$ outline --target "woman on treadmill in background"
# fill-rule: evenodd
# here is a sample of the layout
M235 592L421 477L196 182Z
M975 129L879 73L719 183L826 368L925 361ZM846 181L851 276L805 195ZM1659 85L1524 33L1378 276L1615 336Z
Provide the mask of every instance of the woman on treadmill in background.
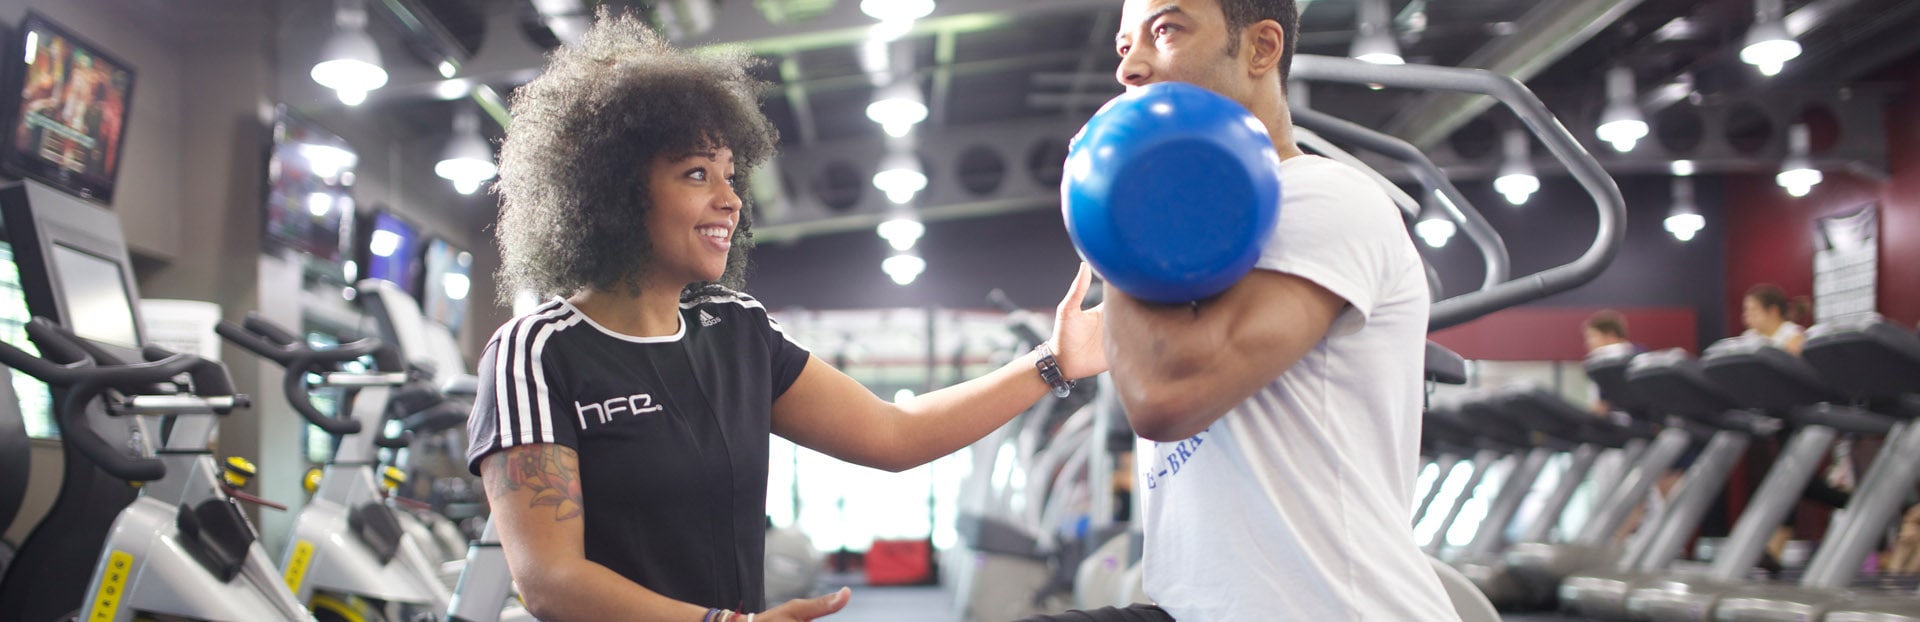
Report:
M1742 336L1758 336L1770 339L1773 345L1798 356L1805 339L1804 328L1792 320L1805 317L1807 303L1802 299L1789 299L1779 287L1771 284L1760 284L1751 288L1744 297L1742 318L1747 329Z
M486 348L479 368L481 388L469 421L469 468L482 476L504 552L527 609L541 620L806 621L837 612L850 599L846 591L765 608L762 571L769 432L852 463L896 471L912 468L971 444L1057 388L1106 370L1100 311L1080 309L1091 274L1084 266L1058 309L1052 337L1040 348L983 377L896 403L885 402L790 339L741 288L753 218L735 183L774 154L775 130L759 110L745 52L693 53L676 50L633 18L604 12L581 40L554 52L543 75L517 90L500 159L498 242L503 297L524 289L555 296L549 303L500 327Z

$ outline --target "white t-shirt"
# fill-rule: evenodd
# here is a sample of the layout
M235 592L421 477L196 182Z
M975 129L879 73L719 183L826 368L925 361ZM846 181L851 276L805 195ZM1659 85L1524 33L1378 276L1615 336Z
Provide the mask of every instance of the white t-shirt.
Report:
M1296 156L1280 164L1283 198L1276 230L1255 267L1305 277L1349 302L1323 339L1295 365L1195 437L1177 442L1137 441L1144 509L1146 593L1181 622L1264 620L1323 622L1456 620L1456 613L1411 532L1423 395L1424 348L1430 302L1424 271L1397 209L1373 181L1349 166L1316 156Z
M1761 335L1755 330L1750 328L1743 332L1742 337L1763 337L1769 339L1774 347L1785 349L1791 339L1804 333L1804 329L1796 323L1789 321L1783 321L1770 337Z

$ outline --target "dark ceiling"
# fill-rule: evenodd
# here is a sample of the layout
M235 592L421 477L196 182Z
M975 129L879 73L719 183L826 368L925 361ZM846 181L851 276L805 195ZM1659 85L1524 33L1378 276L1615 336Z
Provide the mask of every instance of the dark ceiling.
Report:
M1809 99L1872 83L1878 72L1920 50L1920 3L1909 0L1787 0L1784 9L1806 52L1777 77L1763 78L1737 55L1754 13L1752 0L1388 0L1395 36L1411 63L1483 68L1515 76L1531 87L1593 151L1601 151L1591 129L1604 101L1604 75L1610 66L1630 67L1650 121L1676 106L1699 110L1781 98ZM1032 122L1079 123L1118 89L1111 77L1120 0L940 0L938 8L891 48L892 70L919 86L932 113L921 132L986 132ZM607 5L648 15L685 45L744 44L767 61L761 76L775 85L764 97L764 109L781 131L785 148L817 155L840 144L881 142L883 132L864 115L876 89L860 59L870 19L858 13L858 0L605 0ZM417 140L444 140L454 103L435 95L434 57L460 60L460 78L487 85L503 96L537 72L542 53L589 19L596 0L371 0L376 31L406 48L414 68L388 69L396 78L366 105L417 130ZM1507 113L1457 97L1328 83L1308 85L1309 106L1428 147L1451 175L1486 176L1499 129L1513 125ZM1345 56L1355 36L1356 0L1303 0L1300 53ZM1654 150L1606 156L1608 167L1644 168L1679 155ZM1779 161L1768 147L1726 160L1719 168L1730 170ZM1656 131L1702 132L1701 125L1738 132L1738 122L1656 123ZM709 24L684 18L703 4L713 12ZM328 106L324 96L307 87L311 106ZM296 101L298 86L283 82L283 96ZM786 193L812 184L789 178ZM284 20L302 11L280 4ZM311 64L308 58L289 57L282 62Z

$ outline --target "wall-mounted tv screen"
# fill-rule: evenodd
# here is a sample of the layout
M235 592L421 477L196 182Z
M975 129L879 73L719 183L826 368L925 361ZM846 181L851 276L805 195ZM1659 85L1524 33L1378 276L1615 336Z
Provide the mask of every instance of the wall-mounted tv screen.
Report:
M427 242L423 259L424 269L420 295L425 316L448 327L457 335L467 310L467 300L471 287L472 255L443 239L435 237Z
M74 194L110 204L124 151L123 145L135 75L133 68L38 14L29 11L21 27L18 52L24 56L19 105L6 160L11 171L39 179Z
M388 210L381 209L374 212L364 240L365 278L383 279L394 283L403 290L411 293L418 292L417 281L419 276L420 236L416 228Z
M274 143L269 157L264 217L265 239L269 244L298 251L333 266L335 275L344 261L353 233L355 206L351 191L354 180L357 155L345 141L282 105L277 110L273 131Z

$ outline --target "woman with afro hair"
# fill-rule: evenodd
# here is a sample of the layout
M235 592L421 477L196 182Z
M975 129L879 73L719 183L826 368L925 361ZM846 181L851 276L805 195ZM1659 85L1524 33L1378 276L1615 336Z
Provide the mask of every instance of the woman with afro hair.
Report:
M763 592L764 509L770 432L851 463L895 471L912 468L971 444L1057 388L1106 370L1100 311L1080 309L1090 277L1084 265L1057 311L1054 331L1046 345L983 377L896 403L886 402L786 337L761 304L741 292L753 214L735 184L773 155L777 133L758 109L750 58L741 52L695 53L677 50L632 17L603 13L581 40L554 52L543 74L514 93L496 190L502 201L495 235L502 255L501 292L532 290L553 299L497 329L481 360L481 389L469 422L469 469L482 476L501 544L527 609L542 620L781 621L814 619L840 610L851 596L845 591L766 608Z

